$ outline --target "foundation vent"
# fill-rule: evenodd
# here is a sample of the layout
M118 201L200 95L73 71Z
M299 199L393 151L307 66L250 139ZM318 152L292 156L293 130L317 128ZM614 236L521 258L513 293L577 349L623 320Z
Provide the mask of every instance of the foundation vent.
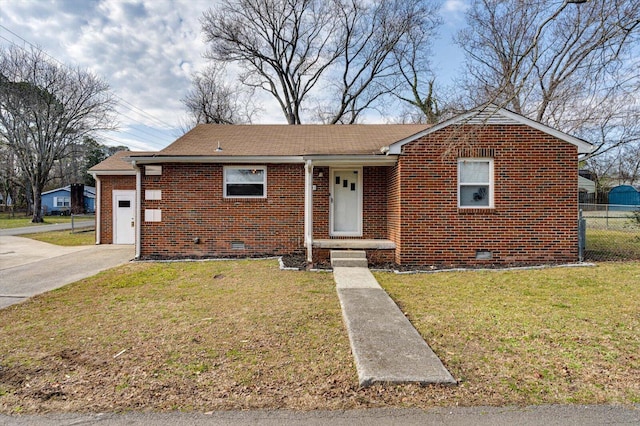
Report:
M244 242L240 241L235 241L231 242L231 249L234 250L245 250L245 246Z
M490 260L493 258L492 253L491 251L485 250L477 250L476 253L476 259L479 260Z

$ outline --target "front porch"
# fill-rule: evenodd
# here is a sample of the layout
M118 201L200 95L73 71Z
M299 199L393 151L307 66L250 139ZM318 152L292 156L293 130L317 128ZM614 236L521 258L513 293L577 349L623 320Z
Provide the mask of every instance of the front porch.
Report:
M305 209L304 240L307 262L311 264L326 261L330 250L365 250L369 259L379 263L393 262L395 258L396 244L393 239L395 235L389 228L389 181L396 158L375 155L373 159L363 159L349 163L318 161L307 161L305 165Z
M384 239L314 239L311 245L315 248L326 249L364 250L395 250L396 245L393 241Z
M365 251L367 262L374 265L390 264L395 262L395 251L396 245L393 241L385 239L314 239L312 243L313 251L313 255L311 264L327 264L334 250Z

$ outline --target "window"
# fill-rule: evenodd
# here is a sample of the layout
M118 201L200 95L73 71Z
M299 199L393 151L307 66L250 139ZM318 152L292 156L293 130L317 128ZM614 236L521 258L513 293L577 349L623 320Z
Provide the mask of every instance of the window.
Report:
M250 167L224 167L224 197L229 198L266 198L266 166L258 166Z
M54 197L54 206L57 207L70 207L70 197Z
M458 159L458 206L461 208L493 208L493 159L474 159Z

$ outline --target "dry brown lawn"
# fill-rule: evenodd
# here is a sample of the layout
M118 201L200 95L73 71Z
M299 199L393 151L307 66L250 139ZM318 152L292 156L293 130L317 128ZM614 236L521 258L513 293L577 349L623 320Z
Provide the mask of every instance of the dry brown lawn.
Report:
M337 409L376 407L427 407L437 405L487 405L557 403L640 403L639 263L609 264L602 267L519 272L453 273L402 276L377 273L378 280L391 293L461 384L455 387L403 385L358 389L357 378L331 273L280 271L275 260L156 263L135 263L120 267L0 311L0 413L127 411L132 410L196 410L201 411L256 408Z

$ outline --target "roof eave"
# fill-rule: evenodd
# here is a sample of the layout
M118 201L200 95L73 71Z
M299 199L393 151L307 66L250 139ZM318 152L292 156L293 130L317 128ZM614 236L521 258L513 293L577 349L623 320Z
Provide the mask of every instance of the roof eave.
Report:
M452 125L463 124L468 120L489 107L496 107L495 113L500 114L522 125L526 125L533 128L555 137L561 140L576 146L578 149L578 154L588 154L594 149L593 145L588 142L525 117L521 115L499 107L492 105L487 106L485 105L454 117L407 138L401 140L389 145L388 153L396 155L401 154L403 146L422 137L438 131Z
M169 163L208 163L231 164L246 164L250 163L261 164L281 164L285 163L294 164L302 164L309 160L315 165L321 166L324 165L392 165L396 163L398 157L378 154L349 154L343 155L339 154L329 155L319 154L315 155L291 156L180 156L171 156L127 157L124 159L138 165Z
M94 177L98 176L109 175L128 175L135 176L136 172L135 170L95 170L91 171L91 170L87 172Z
M143 165L148 164L173 163L245 163L249 162L254 163L303 163L304 160L302 156L216 156L207 155L199 156L175 156L147 156L125 157L122 159L129 161L133 164Z

